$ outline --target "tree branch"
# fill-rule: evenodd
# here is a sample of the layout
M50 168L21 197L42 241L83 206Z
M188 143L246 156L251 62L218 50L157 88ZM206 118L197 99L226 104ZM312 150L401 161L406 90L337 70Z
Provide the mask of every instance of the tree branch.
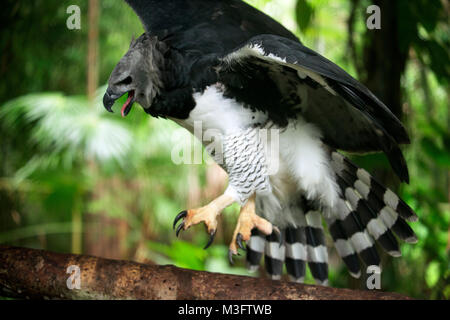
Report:
M289 282L189 270L170 266L147 265L129 261L112 260L83 255L53 253L48 251L5 246L0 246L0 295L19 298L38 299L228 299L232 300L255 299L267 300L272 299L314 299L363 299L367 300L384 299L410 299L399 294L376 291L361 291L297 284ZM67 280L71 275L65 272L70 265L77 265L80 269L81 289L68 289Z

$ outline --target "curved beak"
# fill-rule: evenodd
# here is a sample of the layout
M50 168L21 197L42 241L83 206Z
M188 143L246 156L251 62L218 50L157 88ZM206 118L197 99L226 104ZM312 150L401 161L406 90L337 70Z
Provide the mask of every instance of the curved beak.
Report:
M106 110L109 112L113 113L112 107L117 99L119 98L126 93L128 93L128 97L126 101L122 107L121 112L122 117L124 117L128 115L135 100L134 95L134 90L129 90L122 93L118 94L113 91L112 91L109 86L103 98L103 104Z
M114 93L110 88L111 87L108 87L105 94L104 95L103 100L103 104L105 108L107 111L112 113L113 112L112 107L114 103L121 95L119 94Z

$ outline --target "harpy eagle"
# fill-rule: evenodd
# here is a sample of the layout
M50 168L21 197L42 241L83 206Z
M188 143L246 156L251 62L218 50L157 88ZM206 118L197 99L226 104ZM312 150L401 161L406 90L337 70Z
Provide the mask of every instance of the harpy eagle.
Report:
M242 207L229 249L230 261L246 241L246 256L249 269L257 269L263 255L266 269L273 279L280 279L284 264L291 280L303 282L307 263L317 283L326 285L328 277L328 256L323 227L326 222L337 251L354 277L361 275L361 261L366 265L380 265L380 258L375 247L376 242L391 256L400 256L397 238L412 243L418 240L407 222L416 220L417 216L404 201L339 152L384 152L397 176L406 183L409 179L407 165L398 145L409 143L409 137L402 124L381 101L364 86L335 64L305 46L289 31L268 16L239 0L125 0L138 14L147 32L135 40L112 72L104 98L104 106L109 112L117 99L128 92L128 98L122 108L122 115L126 116L137 101L150 116L170 119L192 132L199 122L203 131L215 130L214 141L202 141L206 149L228 174L229 183L225 193L203 207L183 211L175 217L176 234L202 222L206 225L210 238L206 248L212 243L217 227L217 217L224 208L236 202ZM272 153L272 144L279 147Z

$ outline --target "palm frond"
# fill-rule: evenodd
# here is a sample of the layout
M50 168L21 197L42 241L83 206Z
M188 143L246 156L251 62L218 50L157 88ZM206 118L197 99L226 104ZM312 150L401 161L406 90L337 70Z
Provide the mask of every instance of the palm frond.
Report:
M38 152L25 166L18 171L19 175L24 178L36 170L43 169L56 165L72 166L73 161L80 160L94 159L100 163L113 160L121 164L129 151L132 144L132 133L125 123L121 123L114 120L101 108L101 100L97 98L92 108L84 96L65 96L59 93L38 93L20 97L6 103L0 108L0 119L5 127L16 134L22 134L22 132L17 132L17 128L30 127L28 143L32 146L37 148Z

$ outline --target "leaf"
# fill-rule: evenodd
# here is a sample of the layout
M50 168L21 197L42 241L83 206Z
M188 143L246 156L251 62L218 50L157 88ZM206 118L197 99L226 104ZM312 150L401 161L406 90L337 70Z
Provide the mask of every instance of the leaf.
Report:
M192 269L197 270L204 270L204 266L205 260L207 256L207 252L200 247L185 241L173 241L170 246L166 245L156 242L148 242L149 248L161 254L167 255L174 264L180 267Z
M438 42L434 40L425 40L421 42L420 49L423 53L427 55L429 59L429 67L435 74L440 81L446 83L450 82L450 58L449 51L442 45Z
M426 270L425 277L426 282L429 287L431 288L435 286L438 281L440 277L440 270L439 263L436 261L432 261L428 266Z
M132 132L125 123L114 121L112 117L101 108L101 99L97 97L97 107L91 108L85 97L73 96L65 96L59 93L39 93L22 96L6 103L0 109L0 120L12 133L17 127L30 126L28 143L37 149L33 159L26 164L19 173L23 179L38 170L44 170L48 168L63 164L64 160L70 165L73 161L83 159L96 159L103 164L112 160L116 161L124 167L124 162L131 149L133 138Z
M448 285L444 288L443 293L444 297L448 300L450 299L450 285Z
M296 6L296 18L297 24L299 27L301 31L306 31L310 25L313 19L314 15L314 9L311 5L307 0L298 0Z
M397 15L398 23L398 31L401 36L398 41L399 41L399 45L402 51L407 51L412 41L417 38L418 30L417 26L418 22L418 17L412 12L414 11L411 5L412 1L398 1L397 4L398 8L397 9L398 17Z
M417 6L417 10L416 13L419 21L428 32L433 32L436 27L437 23L439 20L440 11L442 10L442 5L440 1L418 0L414 1L411 1L411 4Z

